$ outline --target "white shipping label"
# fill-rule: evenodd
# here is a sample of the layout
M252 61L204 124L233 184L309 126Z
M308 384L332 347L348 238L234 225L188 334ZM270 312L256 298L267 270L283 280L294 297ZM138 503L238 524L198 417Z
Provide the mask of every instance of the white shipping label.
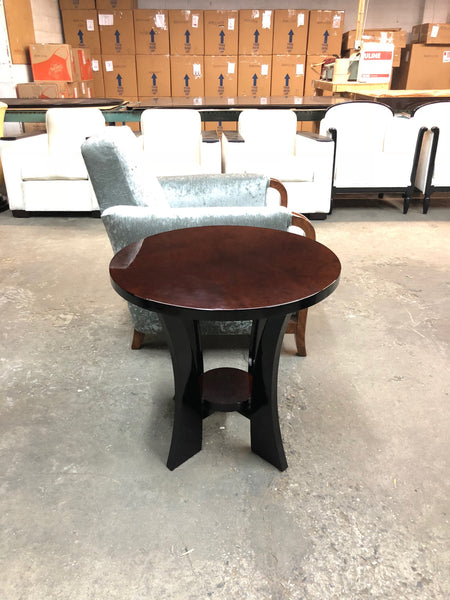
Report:
M235 99L233 97L229 97L227 100L228 105L234 105L235 103Z
M262 28L265 29L270 29L271 25L271 17L272 11L270 10L266 10L263 12L262 21Z
M235 28L235 19L233 18L229 18L228 21L228 30L233 31Z
M91 65L92 67L92 71L97 72L99 71L99 61L96 59L92 59Z
M104 26L113 26L114 24L114 16L111 14L100 14L99 13L98 18L99 25Z
M235 63L230 63L229 61L228 66L228 74L234 74L235 72Z
M155 17L155 26L161 29L166 29L165 13L157 13Z
M194 63L193 66L193 73L194 77L201 77L201 64L199 63Z
M108 72L112 72L114 70L113 61L105 61L105 70Z
M430 37L435 38L438 36L439 30L439 25L433 25L431 32Z
M302 63L300 64L296 64L296 75L299 76L304 75L304 64Z
M252 18L255 19L259 19L259 10L252 10Z
M297 17L297 27L303 26L304 24L304 13L299 13Z
M195 97L193 100L193 104L196 105L202 105L203 101L202 97Z
M450 63L450 51L444 51L443 54L443 63Z
M198 28L199 24L199 15L192 15L192 27L194 28Z
M335 28L340 28L341 22L341 15L335 15L333 18L332 27Z
M262 105L266 105L267 103L267 98L265 97L261 97L260 100L260 104Z
M261 75L263 76L267 76L269 73L269 65L267 64L262 64L261 67Z
M89 31L94 31L95 29L94 24L94 20L92 19L87 19L86 22L86 30Z

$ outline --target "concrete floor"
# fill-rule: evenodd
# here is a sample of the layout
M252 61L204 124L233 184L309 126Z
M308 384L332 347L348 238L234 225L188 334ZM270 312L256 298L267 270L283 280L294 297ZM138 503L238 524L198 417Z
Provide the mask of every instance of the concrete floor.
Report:
M171 431L173 382L168 350L150 346L132 352L130 322L125 302L111 289L107 269L111 251L101 220L80 217L14 219L9 212L0 214L1 281L0 518L0 598L7 600L140 600L144 599L353 600L449 599L449 351L449 200L435 201L428 215L422 215L419 201L403 216L400 199L341 202L327 221L315 222L318 240L333 248L343 263L342 283L331 297L310 310L307 332L308 357L295 357L292 335L285 338L279 372L279 413L289 468L282 474L249 451L249 423L238 414L214 414L204 422L204 450L172 473L165 466ZM218 343L208 343L205 366L246 365L245 347L239 342L220 349Z

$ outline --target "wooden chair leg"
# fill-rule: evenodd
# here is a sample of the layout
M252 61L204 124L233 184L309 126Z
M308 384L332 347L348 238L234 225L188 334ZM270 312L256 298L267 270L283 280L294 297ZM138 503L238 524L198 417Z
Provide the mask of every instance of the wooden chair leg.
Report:
M295 335L295 339L297 351L297 355L302 356L307 356L306 347L305 337L307 314L307 309L303 309L293 316L287 326L286 333L292 333Z
M144 341L145 334L134 329L133 333L133 337L131 347L133 349L140 349Z

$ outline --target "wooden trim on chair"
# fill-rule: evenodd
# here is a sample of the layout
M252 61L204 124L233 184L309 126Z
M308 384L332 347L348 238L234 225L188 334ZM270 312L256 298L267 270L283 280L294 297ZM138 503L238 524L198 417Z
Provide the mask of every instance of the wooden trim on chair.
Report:
M304 231L306 237L315 241L316 237L315 230L311 222L304 215L297 213L292 213L292 225L298 227Z
M269 187L276 189L280 194L280 205L287 208L287 191L284 185L278 179L270 178Z

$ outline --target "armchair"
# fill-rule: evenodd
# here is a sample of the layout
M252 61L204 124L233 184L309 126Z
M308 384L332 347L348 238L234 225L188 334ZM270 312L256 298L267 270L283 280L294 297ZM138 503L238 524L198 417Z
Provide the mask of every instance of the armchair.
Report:
M333 168L332 200L338 193L354 193L358 192L369 193L377 192L381 195L386 192L402 193L404 199L402 212L407 213L414 185L417 153L421 143L423 132L419 132L415 122L407 117L395 116L388 106L372 102L350 102L330 107L320 125L320 133L334 140L335 144L335 152Z
M221 173L221 150L219 138L214 132L202 132L200 115L197 110L189 109L169 109L151 108L143 111L141 117L141 126L143 147L147 162L147 168L156 175L216 174Z
M449 158L450 154L450 101L434 102L415 109L413 120L417 122L417 127L426 129L420 154L415 185L424 195L423 202L423 213L426 214L429 208L431 195L434 191L450 192Z
M131 243L147 236L174 229L204 225L244 225L274 228L284 230L299 228L310 237L314 237L314 227L301 215L292 215L285 206L270 209L265 204L266 193L271 181L266 177L235 175L197 175L157 178L149 174L145 157L137 139L128 127L109 128L100 136L93 136L84 142L81 149L100 207L102 219L114 252ZM158 316L154 313L129 304L134 330L132 348L140 348L147 333L159 341L162 331ZM244 334L250 333L250 323L218 322L201 324L203 332L209 334L217 333ZM298 355L306 355L304 337L306 313L302 311L303 315L289 326L289 331L295 334ZM282 185L273 181L274 186L283 193L283 201L286 206L286 199Z
M290 110L266 109L248 109L241 112L238 122L238 135L234 132L224 132L222 139L222 169L224 173L258 173L280 180L287 190L288 196L288 208L292 211L309 215L315 218L326 218L331 206L332 167L334 144L330 138L310 133L297 133L297 121L295 113Z
M47 133L21 138L7 143L2 152L2 161L7 194L10 207L14 216L23 217L34 211L98 211L98 205L80 151L81 144L88 136L102 132L105 128L105 121L101 111L95 108L50 108L46 114L46 123Z

